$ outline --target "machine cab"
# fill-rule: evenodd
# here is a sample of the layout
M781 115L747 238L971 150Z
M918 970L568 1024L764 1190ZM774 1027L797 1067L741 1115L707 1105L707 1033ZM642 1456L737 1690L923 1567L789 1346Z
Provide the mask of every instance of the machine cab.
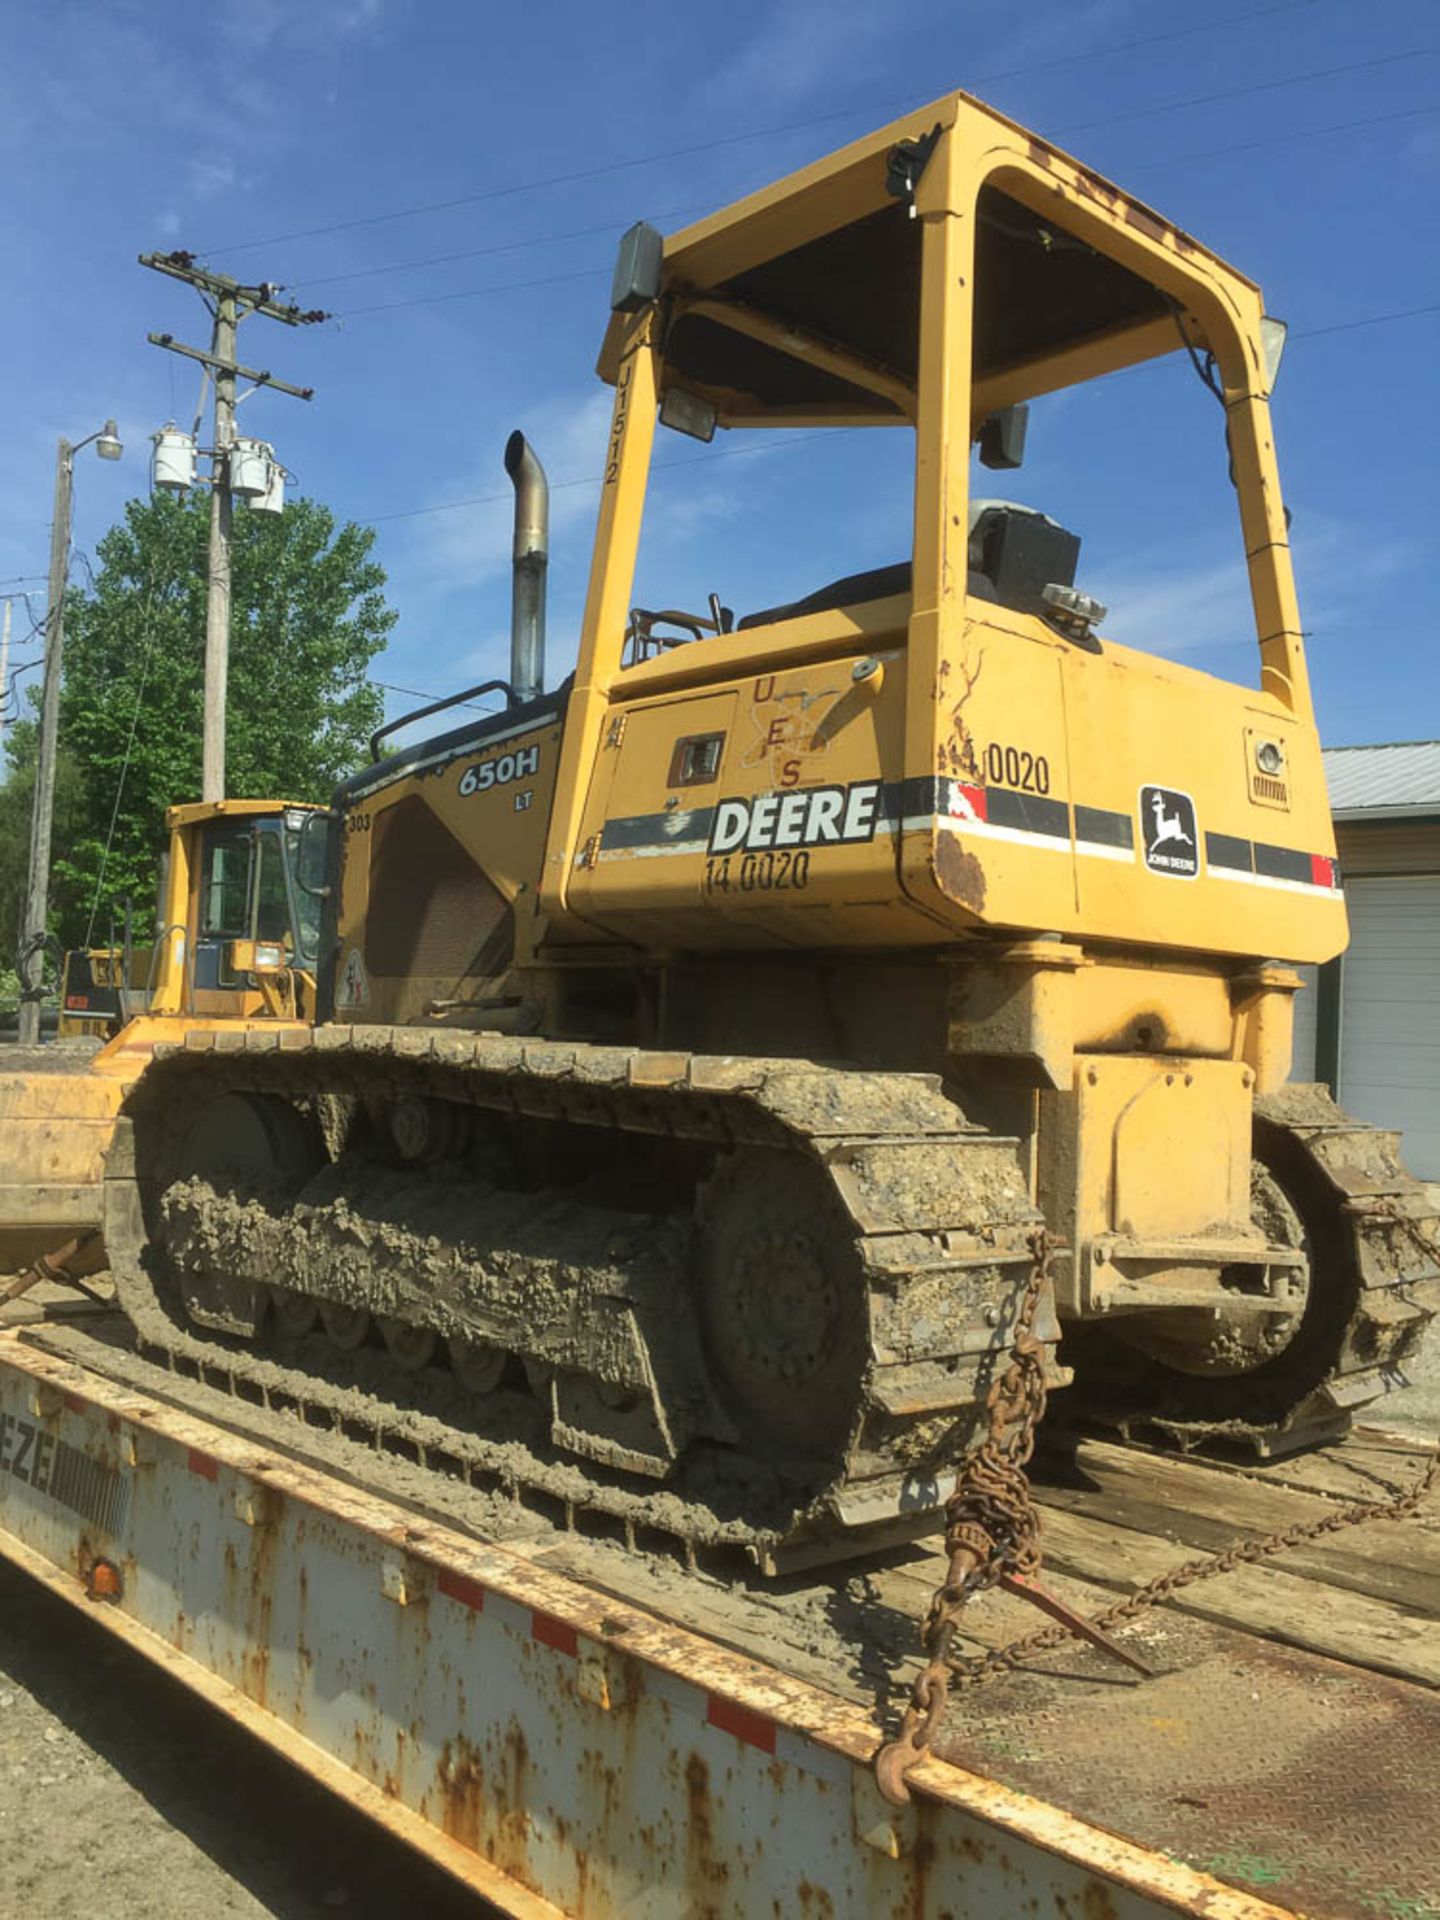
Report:
M156 941L161 953L151 1011L222 1017L275 1015L313 1019L329 817L321 808L268 801L228 801L176 807L166 817L173 836L162 893L165 926Z
M1281 336L1253 284L1153 211L975 100L956 94L667 240L633 229L622 252L600 372L616 389L591 581L542 890L548 947L608 937L649 949L912 947L1037 931L1161 950L1316 961L1339 951L1346 934L1267 407ZM992 496L1018 489L1026 406L1078 410L1081 394L1173 355L1213 487L1240 630L1251 642L1242 680L1201 671L1186 659L1161 595L1119 641L1082 562L1085 453L1061 475L1076 497L1053 513L1033 422L1031 501ZM771 482L773 517L818 540L838 578L805 577L783 536L741 521L746 496L791 446L822 443L787 501ZM709 443L721 428L765 434L759 459L704 466L711 456L654 448L657 422ZM697 504L712 593L674 586ZM678 467L707 476L708 496L674 507L666 492ZM745 601L768 543L781 591ZM1126 466L1136 518L1150 502ZM972 482L971 449L997 477ZM857 483L849 499L832 483L845 470Z

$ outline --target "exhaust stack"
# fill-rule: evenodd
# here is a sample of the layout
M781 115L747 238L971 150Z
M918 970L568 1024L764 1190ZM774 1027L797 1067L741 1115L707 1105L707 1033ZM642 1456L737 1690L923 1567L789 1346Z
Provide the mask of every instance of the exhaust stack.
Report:
M518 700L524 704L543 692L545 639L546 580L548 563L548 483L542 465L521 431L515 430L506 443L503 463L515 489L512 591L511 684Z

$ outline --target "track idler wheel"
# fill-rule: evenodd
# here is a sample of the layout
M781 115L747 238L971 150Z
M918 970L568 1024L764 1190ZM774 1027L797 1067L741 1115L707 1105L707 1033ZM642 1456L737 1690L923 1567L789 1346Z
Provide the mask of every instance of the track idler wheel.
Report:
M381 1316L378 1322L382 1338L388 1352L397 1365L408 1372L419 1371L431 1362L438 1344L438 1337L434 1330L396 1318Z
M320 1314L326 1335L337 1346L346 1351L354 1351L363 1346L368 1337L372 1323L370 1312L354 1305L326 1300L320 1304Z
M507 1365L508 1355L504 1349L484 1341L451 1336L447 1344L452 1370L457 1380L467 1391L481 1395L489 1394L499 1386Z
M319 1303L313 1298L291 1288L277 1285L270 1288L271 1309L277 1331L288 1337L298 1338L312 1331L319 1320Z
M858 1425L869 1344L866 1290L854 1235L820 1167L796 1154L750 1150L729 1157L704 1189L699 1209L697 1271L701 1328L707 1364L747 1447L831 1454L845 1447Z

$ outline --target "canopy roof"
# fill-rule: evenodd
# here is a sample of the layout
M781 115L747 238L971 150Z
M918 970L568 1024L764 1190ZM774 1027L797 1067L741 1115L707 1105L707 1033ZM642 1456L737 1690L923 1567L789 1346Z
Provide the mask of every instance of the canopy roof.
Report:
M887 187L888 160L895 147L967 119L981 151L994 147L997 162L1016 152L1079 189L1119 229L1151 230L1208 271L1250 285L1159 216L973 98L955 93L667 239L664 286L673 308L664 343L665 379L711 399L729 423L782 423L786 417L833 418L837 424L911 418L918 366L922 223ZM1135 359L1180 346L1179 306L1147 280L1065 229L1063 197L1054 197L1058 219L1042 214L992 183L978 193L974 317L974 376L978 386L1108 336L1128 336L1140 344ZM599 371L613 381L623 331L616 321L607 336ZM1041 392L1083 375L1053 372L1032 386Z

